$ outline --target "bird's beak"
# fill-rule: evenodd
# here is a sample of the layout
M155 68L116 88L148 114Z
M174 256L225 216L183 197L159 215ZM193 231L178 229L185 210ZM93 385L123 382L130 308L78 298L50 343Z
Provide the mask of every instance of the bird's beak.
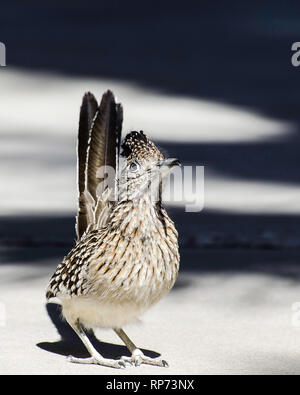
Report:
M181 166L181 164L179 160L175 158L169 158L165 159L162 163L161 166L170 168L171 169L176 166Z
M175 158L167 158L162 161L160 165L160 172L162 176L164 176L168 174L171 170L173 168L177 166L181 166L181 164L179 160Z

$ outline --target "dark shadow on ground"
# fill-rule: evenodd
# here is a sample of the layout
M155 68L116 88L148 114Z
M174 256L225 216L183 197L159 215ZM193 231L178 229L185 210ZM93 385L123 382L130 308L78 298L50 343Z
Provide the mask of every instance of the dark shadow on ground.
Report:
M231 213L205 211L193 213L185 212L184 208L169 208L167 210L170 216L174 221L179 234L179 243L182 248L211 248L275 249L300 247L300 216L294 215L235 214ZM43 259L60 256L62 250L68 251L75 243L76 238L75 231L75 213L67 216L41 214L33 216L0 217L0 245L11 250L11 256L2 256L6 261L13 262ZM18 249L27 249L36 249L36 256L31 257L18 254Z
M38 347L46 351L66 356L71 355L78 358L85 358L90 356L81 341L68 323L61 318L61 308L59 305L52 303L48 303L46 306L48 314L53 324L56 328L61 338L59 341L53 342L42 342L37 344ZM97 351L105 358L118 359L122 356L130 356L130 353L125 346L109 343L99 341L94 334L92 330L87 333L90 340ZM150 350L141 349L145 355L154 358L160 356L160 354Z
M179 232L181 259L181 272L191 272L208 273L212 272L259 273L285 277L298 280L300 268L300 216L292 216L236 215L230 214L205 212L200 213L186 213L181 209L171 209L167 210L174 220ZM1 264L25 264L31 267L37 266L37 272L45 276L45 271L38 270L47 264L49 268L49 277L57 265L74 245L75 236L74 225L75 221L73 216L51 216L19 217L2 217L0 221L0 236ZM175 289L180 289L189 285L189 280L185 279L180 280L180 276ZM24 276L23 271L20 275Z
M160 147L164 149L169 156L179 158L183 165L205 166L206 177L209 177L209 171L213 170L221 176L233 177L239 180L276 183L300 185L300 166L299 143L293 140L283 137L281 142L273 141L220 143L173 143L169 141L160 143Z

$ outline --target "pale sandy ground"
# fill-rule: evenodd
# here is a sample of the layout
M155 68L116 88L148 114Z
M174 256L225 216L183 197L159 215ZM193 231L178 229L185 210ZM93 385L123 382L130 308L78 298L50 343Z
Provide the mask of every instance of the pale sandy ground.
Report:
M0 266L1 302L6 312L6 320L2 319L0 330L0 374L144 374L300 374L300 332L298 315L293 315L292 305L300 299L299 283L296 279L299 272L293 265L293 258L288 266L282 257L278 260L273 277L261 270L242 272L233 270L221 271L218 261L212 271L198 271L199 252L186 252L183 258L194 262L196 270L182 271L177 286L166 298L143 317L142 322L128 328L128 332L138 345L149 351L161 353L171 366L167 369L145 366L114 370L98 366L75 365L67 362L65 355L73 352L77 355L85 355L81 346L61 339L61 335L68 338L70 334L63 326L59 325L60 335L47 313L44 301L44 289L50 274L54 270L56 262L52 260L36 266L16 264ZM97 331L98 338L104 340L104 344L98 343L98 350L103 351L106 356L115 358L126 350L106 343L122 344L112 331ZM257 252L257 261L272 263L268 253ZM58 322L52 305L49 310L53 320ZM240 252L242 261L247 259L247 253Z

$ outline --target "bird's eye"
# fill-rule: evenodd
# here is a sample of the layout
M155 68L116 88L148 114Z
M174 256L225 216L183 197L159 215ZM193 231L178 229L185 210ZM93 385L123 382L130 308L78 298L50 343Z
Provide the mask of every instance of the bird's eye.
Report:
M139 167L140 169L140 164L136 161L135 161L131 163L129 167L130 171L134 172L138 171Z

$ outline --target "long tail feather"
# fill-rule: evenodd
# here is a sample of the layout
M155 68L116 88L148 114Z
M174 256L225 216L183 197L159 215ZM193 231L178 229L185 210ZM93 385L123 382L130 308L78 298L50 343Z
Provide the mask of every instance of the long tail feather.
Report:
M95 107L97 103L94 97L90 94L85 95L81 111L78 144L78 161L79 209L77 219L77 235L79 240L86 230L98 226L103 226L108 217L111 197L116 196L117 190L116 180L118 173L122 125L123 119L123 112L121 104L116 104L114 96L112 92L108 90L103 96L99 108ZM108 182L103 182L108 173ZM91 119L88 115L92 115Z
M87 170L87 188L96 203L98 199L102 194L107 185L103 182L106 173L110 170L117 172L118 170L118 161L120 146L120 139L122 123L122 107L116 104L114 96L111 91L107 91L103 96L98 110L93 123L88 153ZM109 185L113 193L115 193L115 185ZM103 170L99 173L99 169Z
M90 132L93 120L97 110L98 104L94 96L89 92L84 95L80 112L78 139L77 147L78 167L78 188L79 192L78 203L78 212L76 220L76 230L78 239L80 239L87 227L90 220L88 213L88 209L86 199L84 195L86 182L86 167L88 146L90 137Z

